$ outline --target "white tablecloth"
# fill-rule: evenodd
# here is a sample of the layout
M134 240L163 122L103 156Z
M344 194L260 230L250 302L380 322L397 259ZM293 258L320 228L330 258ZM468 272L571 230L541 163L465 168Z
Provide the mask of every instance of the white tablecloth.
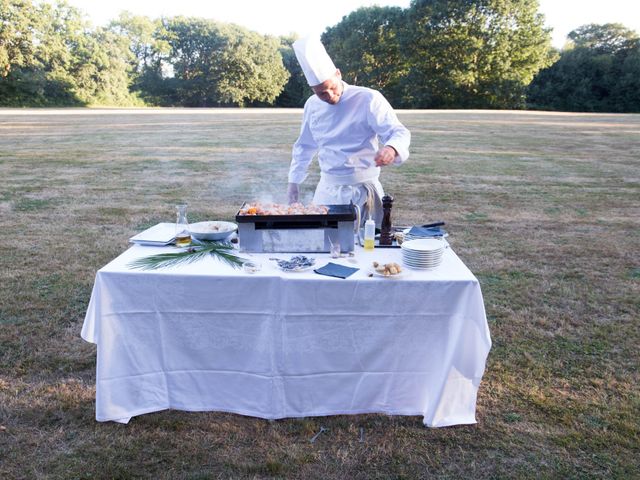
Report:
M408 271L402 278L388 279L367 276L372 260L400 262L400 249L377 249L372 253L357 249L355 258L360 271L346 279L321 276L313 272L283 273L268 258L275 255L249 255L261 261L264 269L252 276L211 258L189 265L157 271L130 270L125 265L137 257L164 252L167 248L134 246L98 271L82 331L82 338L97 345L96 420L127 423L132 416L171 408L189 411L223 411L270 419L341 414L382 413L397 415L422 415L426 425L435 427L475 423L476 396L491 343L479 282L449 247L445 252L443 264L433 271ZM315 255L318 267L331 260L326 254ZM355 266L344 257L337 262Z

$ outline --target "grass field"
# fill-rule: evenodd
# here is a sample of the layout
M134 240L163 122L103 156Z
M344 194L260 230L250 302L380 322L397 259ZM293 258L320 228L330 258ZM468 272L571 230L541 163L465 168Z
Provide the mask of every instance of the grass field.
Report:
M229 414L168 411L135 417L128 426L94 421L95 347L79 337L96 270L127 248L127 239L148 225L173 220L173 205L180 200L190 203L190 220L232 219L242 201L267 195L283 201L290 153L301 119L301 111L229 110L61 110L0 110L0 227L4 233L0 255L0 478L329 478L640 478L640 170L640 115L593 115L520 112L434 111L398 112L413 134L412 157L403 167L386 167L381 180L387 191L396 197L393 214L396 224L445 219L452 246L481 282L493 343L478 398L477 425L435 429L424 428L420 417L348 416L268 421ZM308 439L323 425L331 430L313 445ZM318 172L314 169L302 193L310 197ZM357 442L360 426L367 432L365 443Z

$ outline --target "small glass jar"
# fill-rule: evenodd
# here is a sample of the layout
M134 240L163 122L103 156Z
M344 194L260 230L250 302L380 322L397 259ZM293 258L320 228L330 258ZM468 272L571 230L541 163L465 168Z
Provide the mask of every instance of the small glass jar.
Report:
M176 206L176 215L175 242L176 246L181 247L187 246L191 244L191 236L189 232L189 225L187 217L187 204L180 204Z
M242 266L242 267L245 272L246 273L250 274L254 274L260 271L262 267L261 263L253 261L245 261Z

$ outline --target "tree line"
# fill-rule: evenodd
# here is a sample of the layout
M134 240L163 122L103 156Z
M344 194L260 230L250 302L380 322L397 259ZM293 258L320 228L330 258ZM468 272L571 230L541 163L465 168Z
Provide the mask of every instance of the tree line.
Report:
M379 89L396 108L491 108L512 109L531 108L578 111L640 112L640 41L636 33L619 24L585 25L571 32L567 46L559 51L554 49L537 0L413 0L408 8L374 6L357 9L323 32L322 40L347 82ZM124 12L105 27L91 27L81 11L61 1L53 4L35 0L0 0L0 106L144 105L197 107L256 106L300 107L311 93L291 48L296 36L275 37L262 35L239 26L202 18L172 17L153 19Z

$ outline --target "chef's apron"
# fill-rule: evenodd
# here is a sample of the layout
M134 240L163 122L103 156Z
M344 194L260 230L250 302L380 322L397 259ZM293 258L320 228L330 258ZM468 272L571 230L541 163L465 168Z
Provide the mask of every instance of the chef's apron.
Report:
M383 188L378 178L380 169L374 167L369 169L360 171L351 175L337 176L322 172L321 177L314 194L313 203L317 205L348 204L352 202L360 208L362 224L368 219L371 211L371 217L379 228L383 216L382 201L384 194Z

